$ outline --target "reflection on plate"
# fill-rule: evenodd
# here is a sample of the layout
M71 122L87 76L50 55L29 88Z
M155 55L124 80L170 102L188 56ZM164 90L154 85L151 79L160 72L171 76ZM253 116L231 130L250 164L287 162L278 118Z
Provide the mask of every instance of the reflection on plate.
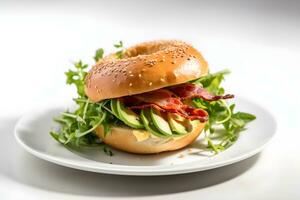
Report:
M32 111L28 114L25 114L18 122L15 128L15 137L18 142L25 150L42 159L61 165L82 170L111 174L134 175L156 175L179 174L205 170L219 167L234 163L252 156L262 150L265 145L273 136L276 130L276 122L269 112L259 105L241 98L236 98L236 103L239 110L255 114L257 118L254 122L250 123L247 130L242 133L238 141L231 147L218 155L214 155L203 148L203 138L199 137L193 144L186 148L178 151L153 155L137 155L113 150L114 156L110 157L103 153L101 148L86 148L82 149L72 148L66 148L52 139L48 131L57 125L53 124L52 118L71 105L64 105L52 107L48 105Z

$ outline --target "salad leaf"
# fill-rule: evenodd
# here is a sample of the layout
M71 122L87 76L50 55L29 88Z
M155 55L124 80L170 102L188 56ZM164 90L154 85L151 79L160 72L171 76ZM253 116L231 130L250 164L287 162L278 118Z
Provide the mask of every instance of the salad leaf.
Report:
M124 49L123 42L122 41L118 41L120 42L115 44L114 45L115 48L120 49L115 53L117 58L120 59L122 59L124 55Z
M206 90L216 95L223 95L224 93L224 88L220 87L221 82L224 80L225 75L229 74L231 72L227 69L226 69L219 72L213 74L209 74L194 81L192 81L192 83L199 84L203 86Z
M87 72L88 64L83 64L82 60L78 62L74 63L74 68L69 70L65 73L67 80L67 84L76 86L78 97L74 99L74 100L78 108L73 111L68 111L62 112L60 116L54 118L54 121L60 124L60 129L56 131L54 130L50 131L50 135L56 140L61 143L65 145L88 146L105 146L102 148L105 153L109 155L113 155L110 150L102 142L94 133L95 129L101 124L105 127L108 127L108 125L114 117L110 113L103 109L103 105L105 101L94 103L90 102L84 92L84 82ZM94 58L96 62L103 57L103 49L98 49ZM107 134L109 131L109 129L105 128Z
M199 98L194 98L193 102L196 107L201 108L207 111L209 115L209 119L204 129L208 147L210 149L217 153L226 149L232 145L238 138L241 132L245 130L245 126L250 122L256 119L256 117L250 113L240 112L234 112L235 104L229 105L226 101L222 100L215 101L211 102L205 101ZM202 85L205 89L212 93L217 95L221 95L225 92L221 85L222 80L224 80L224 76L230 73L228 69L214 74L210 74L197 80L193 81L193 83Z
M103 58L104 53L104 49L103 48L99 48L98 51L97 49L94 57L95 62L99 62L98 61Z
M114 47L117 48L123 48L123 42L121 41L119 41L119 43L114 44Z
M85 70L88 66L87 64L83 64L82 61L81 61L74 63L74 65L76 70L75 71L71 70L68 71L64 74L67 76L67 80L66 83L70 85L73 84L76 86L78 95L81 96L85 96L84 89L84 80L87 73Z

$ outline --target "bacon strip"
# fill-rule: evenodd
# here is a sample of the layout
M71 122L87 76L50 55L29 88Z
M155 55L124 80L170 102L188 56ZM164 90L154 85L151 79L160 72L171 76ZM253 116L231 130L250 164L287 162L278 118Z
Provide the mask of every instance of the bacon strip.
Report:
M181 109L170 109L167 107L165 107L163 108L155 104L143 104L145 105L142 105L132 106L128 108L135 109L142 109L151 107L156 109L162 112L166 112L175 113L187 119L194 120L198 119L200 122L204 122L208 120L208 113L204 110L191 107L187 106L181 107Z
M215 101L220 99L224 99L233 98L233 95L229 94L222 96L213 95L208 92L203 88L194 84L188 83L170 87L166 89L161 89L141 94L131 96L127 96L122 98L127 107L134 109L142 109L150 107L154 108L162 112L169 112L178 114L182 116L187 119L193 120L197 119L203 122L208 121L208 114L205 110L197 108L192 107L184 104L182 100L194 98L196 97L201 98L206 101Z
M197 97L202 99L206 101L214 101L222 99L227 99L232 98L235 96L231 94L227 94L223 96L219 96L210 94L210 93L203 88L194 84L188 83L184 83L186 84L183 84L175 86L168 88L168 89L174 93L182 99L189 99Z
M182 116L187 119L193 120L197 119L203 122L207 121L208 117L208 113L204 110L196 108L183 104L183 102L171 92L165 89L161 89L154 91L150 92L123 98L125 103L129 108L134 109L143 109L148 107L152 107L159 110L163 112L169 112L178 114ZM133 102L135 102L135 105L132 105Z

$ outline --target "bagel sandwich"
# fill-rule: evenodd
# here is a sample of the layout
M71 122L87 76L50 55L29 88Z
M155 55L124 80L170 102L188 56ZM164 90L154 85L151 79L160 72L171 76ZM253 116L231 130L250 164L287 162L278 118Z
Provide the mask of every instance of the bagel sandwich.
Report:
M224 103L226 99L234 98L231 94L224 95L224 90L218 85L226 72L213 75L209 73L208 65L200 52L192 46L184 42L176 40L157 40L138 44L127 49L123 48L115 53L96 59L96 64L87 72L83 71L87 66L77 62L77 72L67 71L68 83L76 85L79 96L75 100L79 107L76 111L62 113L63 117L55 119L64 126L69 135L52 131L51 135L63 144L72 143L79 144L103 143L116 149L132 153L143 154L150 154L176 150L183 148L195 141L204 129L209 130L212 123L216 121L228 120L231 116L229 106ZM74 127L66 125L65 119L72 116L77 118ZM210 119L210 115L217 119Z

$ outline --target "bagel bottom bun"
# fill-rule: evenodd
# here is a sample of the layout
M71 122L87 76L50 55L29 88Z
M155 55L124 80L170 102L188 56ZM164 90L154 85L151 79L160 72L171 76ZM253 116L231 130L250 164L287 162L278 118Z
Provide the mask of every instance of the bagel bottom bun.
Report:
M143 154L151 154L163 152L167 151L171 151L180 149L190 144L199 136L202 131L204 127L205 123L198 123L200 124L194 127L193 131L183 136L179 137L175 139L169 139L154 137L148 132L144 130L139 130L122 127L112 127L111 132L104 136L104 130L102 126L99 126L96 130L96 135L102 139L104 143L113 147L120 150L132 153ZM135 131L139 132L150 137L141 141L138 141L138 137L135 136Z

